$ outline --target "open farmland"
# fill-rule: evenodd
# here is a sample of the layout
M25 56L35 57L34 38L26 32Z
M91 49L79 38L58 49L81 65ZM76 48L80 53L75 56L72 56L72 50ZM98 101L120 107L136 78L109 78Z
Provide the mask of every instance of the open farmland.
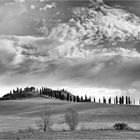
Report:
M83 103L76 103L61 101L60 100L41 98L42 97L38 98L34 98L21 100L13 100L1 101L0 104L0 131L9 131L14 130L25 129L29 127L33 127L36 128L35 121L42 115L45 110L50 111L51 115L52 129L56 131L63 130L63 129L67 130L69 128L68 127L65 123L64 118L64 114L67 108L73 108L77 110L79 114L80 123L77 129L85 128L88 129L111 129L113 125L117 122L123 122L127 123L131 128L139 130L140 128L140 107L138 106L113 105L105 104Z

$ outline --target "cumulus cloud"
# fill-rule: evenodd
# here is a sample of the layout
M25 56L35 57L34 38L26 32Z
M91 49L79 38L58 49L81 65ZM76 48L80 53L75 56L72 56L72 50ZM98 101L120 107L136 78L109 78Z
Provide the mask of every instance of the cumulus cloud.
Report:
M4 39L5 40L0 40L0 74L2 74L8 71L10 70L8 69L12 68L10 66L15 63L15 56L16 52L13 47L12 44L12 42L8 40Z
M48 5L42 6L44 9L41 14L45 13L42 18L43 24L37 29L43 28L47 33L41 36L34 33L34 36L30 34L24 34L26 29L25 26L33 25L26 22L33 23L33 21L40 22L39 18L34 18L41 15L36 11L40 11L40 7L36 3L26 6L25 2L18 3L13 3L0 7L0 16L2 20L0 24L1 34L9 34L0 36L0 74L3 75L0 81L1 84L13 85L17 85L18 83L27 84L43 85L46 82L48 86L54 85L59 87L63 86L73 87L75 86L80 88L83 87L106 87L104 90L104 94L114 92L114 94L119 91L124 91L121 89L128 88L132 89L138 87L139 83L140 59L140 52L138 51L138 47L127 45L131 42L139 41L140 25L140 19L134 15L127 12L121 9L106 8L108 14L103 14L98 8L98 10L92 7L88 9L84 7L72 8L71 11L74 15L67 22L59 23L54 26L49 30L47 26L47 20L49 17L44 10L49 9L53 9L57 5ZM26 20L22 18L22 15L26 15ZM36 13L29 14L29 10ZM97 93L102 92L95 88ZM100 6L102 2L98 2ZM3 17L2 13L6 13ZM33 26L36 30L37 26L34 27L34 23ZM37 16L31 16L35 14ZM12 80L14 76L14 82Z
M12 54L14 53L14 57L12 62L9 63L13 64L17 64L12 67L11 73L15 75L23 75L28 74L35 75L33 74L41 75L45 75L47 77L53 74L55 81L59 80L63 82L64 81L69 84L72 85L73 82L79 85L84 86L88 85L92 86L97 85L108 86L106 85L119 86L117 87L130 85L136 78L135 73L139 71L139 63L140 55L135 49L115 48L109 48L111 49L103 48L95 48L90 51L78 45L77 40L76 42L68 40L69 41L61 41L61 39L54 36L54 38L48 36L47 38L41 37L31 37L29 36L25 37L21 37L16 36L12 37L3 37L2 42L7 43L6 46L11 46L7 49L12 52L8 52ZM3 60L6 61L4 57ZM4 46L3 44L0 46Z

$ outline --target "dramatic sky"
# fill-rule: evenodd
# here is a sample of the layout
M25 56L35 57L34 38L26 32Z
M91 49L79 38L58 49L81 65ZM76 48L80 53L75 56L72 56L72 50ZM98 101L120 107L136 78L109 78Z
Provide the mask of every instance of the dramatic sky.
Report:
M5 0L0 0L0 91L2 95L9 91L11 88L29 86L37 86L35 87L46 86L56 88L65 88L76 94L87 94L93 96L115 96L116 94L121 95L130 95L135 98L140 96L140 8L140 1L114 1L90 0L92 1L84 0L83 1L77 0L75 1L69 0Z

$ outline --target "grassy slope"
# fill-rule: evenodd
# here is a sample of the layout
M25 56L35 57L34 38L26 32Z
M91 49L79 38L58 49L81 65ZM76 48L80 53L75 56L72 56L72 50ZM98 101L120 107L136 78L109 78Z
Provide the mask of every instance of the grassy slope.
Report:
M13 100L1 101L0 104L0 130L10 130L26 128L30 126L35 126L35 121L44 111L45 110L50 110L52 115L53 128L58 130L59 129L67 128L64 121L64 114L66 109L68 108L72 108L76 109L79 113L80 119L80 123L79 127L97 128L111 128L114 123L117 122L125 122L129 124L133 127L137 129L140 129L140 107L138 106L126 106L101 104L87 103L74 103L56 100L54 99L47 99L43 98L39 97L41 98L36 98L21 100Z

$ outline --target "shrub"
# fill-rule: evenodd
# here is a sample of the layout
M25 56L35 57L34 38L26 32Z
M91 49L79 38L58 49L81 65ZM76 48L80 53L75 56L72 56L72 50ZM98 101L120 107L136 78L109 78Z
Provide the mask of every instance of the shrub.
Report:
M70 109L67 110L65 114L65 120L68 125L69 125L70 129L71 130L75 130L77 126L79 123L78 112L75 110L70 108Z
M129 124L121 123L117 123L113 126L115 130L130 130L131 128L127 125Z
M80 130L83 131L92 131L94 129L90 128L87 128L83 126L81 126Z

